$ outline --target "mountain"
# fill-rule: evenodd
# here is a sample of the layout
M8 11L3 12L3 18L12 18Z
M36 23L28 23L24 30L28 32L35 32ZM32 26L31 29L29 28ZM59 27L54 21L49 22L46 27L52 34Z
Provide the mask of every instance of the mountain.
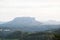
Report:
M21 24L26 25L24 24L33 25L42 24L34 19L36 18L28 17L18 17L16 18L12 21L11 21L6 24L10 23L17 24Z
M43 24L35 20L35 18L29 17L17 17L11 21L8 22L1 25L0 26L2 28L9 28L15 30L24 30L29 31L38 30L35 28L39 28L37 26L41 24Z
M17 17L11 21L5 23L0 25L0 28L9 29L15 31L15 30L26 31L31 31L29 32L34 31L42 31L49 30L53 29L60 28L60 25L43 25L41 24L45 24L35 20L35 18L29 17Z
M6 23L4 22L0 22L0 24Z
M18 17L9 22L3 24L3 26L11 26L15 27L15 26L19 27L24 26L29 26L27 27L31 26L29 27L33 26L43 24L35 20L35 18L27 17Z

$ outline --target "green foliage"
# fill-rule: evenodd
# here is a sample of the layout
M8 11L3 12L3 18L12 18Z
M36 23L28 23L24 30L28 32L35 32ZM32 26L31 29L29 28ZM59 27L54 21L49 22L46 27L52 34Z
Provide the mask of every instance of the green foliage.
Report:
M6 38L11 38L9 39L16 38L20 38L21 36L21 31L16 31L12 33L7 36Z
M39 32L32 33L26 32L17 31L13 32L6 37L6 40L60 40L60 30L55 30L57 31L51 31Z

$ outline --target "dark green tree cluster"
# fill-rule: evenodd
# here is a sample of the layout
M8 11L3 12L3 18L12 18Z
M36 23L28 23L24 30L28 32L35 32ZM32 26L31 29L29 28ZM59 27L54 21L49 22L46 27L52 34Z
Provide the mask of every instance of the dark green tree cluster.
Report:
M51 31L39 32L32 33L26 32L16 31L8 35L6 38L14 39L25 40L60 40L60 30L56 30L56 31L49 32Z

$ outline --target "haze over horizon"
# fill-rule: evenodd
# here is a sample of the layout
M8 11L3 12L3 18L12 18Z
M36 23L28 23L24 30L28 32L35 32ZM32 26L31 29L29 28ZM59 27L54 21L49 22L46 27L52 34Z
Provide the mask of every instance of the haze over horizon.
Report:
M60 0L0 0L0 21L9 21L15 18L16 17L35 17L38 21L42 21L53 20L60 21Z

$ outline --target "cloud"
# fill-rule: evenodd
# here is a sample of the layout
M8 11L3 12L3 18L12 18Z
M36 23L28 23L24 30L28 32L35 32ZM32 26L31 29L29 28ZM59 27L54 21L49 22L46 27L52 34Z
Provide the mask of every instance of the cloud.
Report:
M55 19L59 20L60 16L59 17L60 13L59 15L60 11L60 0L0 0L0 18L1 20L6 19L7 20L10 18L18 16L23 16L21 15L26 16L33 16L37 18L39 18L39 20L51 19ZM8 18L8 19L7 19L7 18Z

